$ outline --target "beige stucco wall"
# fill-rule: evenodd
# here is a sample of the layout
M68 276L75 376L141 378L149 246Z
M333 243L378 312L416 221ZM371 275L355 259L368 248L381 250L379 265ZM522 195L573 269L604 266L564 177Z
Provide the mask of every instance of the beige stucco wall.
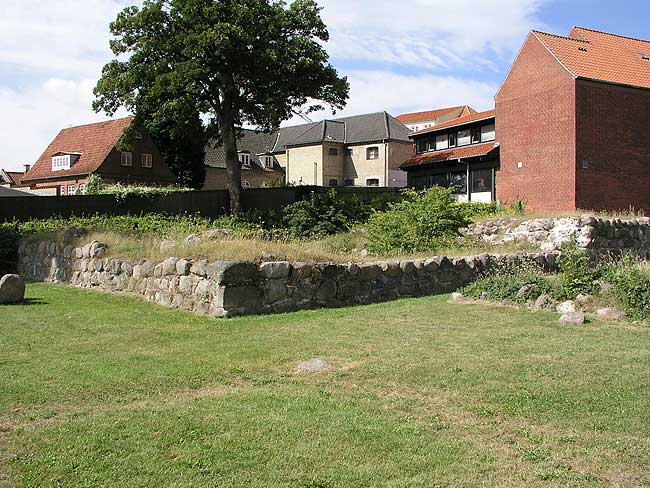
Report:
M367 179L379 179L379 186L406 186L406 173L400 170L399 166L414 154L413 144L408 142L391 141L387 143L381 142L364 144L348 145L337 143L325 143L317 145L290 148L287 153L276 154L276 158L283 167L287 168L287 183L294 184L328 186L331 179L336 180L338 185L342 186L346 180L351 180L355 186L366 186ZM379 159L367 159L367 148L375 147L379 148ZM337 156L329 155L329 148L337 148ZM352 155L348 154L348 149L352 149Z
M250 183L250 188L260 188L264 182L268 183L271 187L277 186L283 183L284 177L283 173L268 171L262 171L242 170L241 175L242 182L247 181ZM223 190L227 188L226 169L206 167L206 174L204 184L202 190Z
M296 147L288 148L286 161L287 167L287 183L299 185L317 185L322 186L323 176L323 145L319 145Z

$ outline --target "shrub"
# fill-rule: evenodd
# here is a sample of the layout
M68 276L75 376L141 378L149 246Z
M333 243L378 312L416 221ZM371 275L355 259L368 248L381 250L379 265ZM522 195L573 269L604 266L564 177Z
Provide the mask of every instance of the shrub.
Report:
M602 272L602 278L613 284L613 294L621 303L627 314L633 318L644 319L650 317L650 275L642 271L640 263L636 262L633 257L627 256L622 262L611 266Z
M427 190L419 192L408 190L404 191L405 200L388 204L388 211L374 213L370 218L367 225L368 235L368 250L374 254L396 252L416 252L433 251L453 244L459 235L459 229L468 225L471 221L464 206L452 197L452 190L438 187L433 187Z
M0 227L0 278L5 274L17 272L18 251L19 231L15 226L8 224L2 224Z
M346 196L338 194L334 189L324 192L312 192L308 199L296 202L286 207L283 213L283 224L291 237L304 238L322 237L350 230L355 223L365 221L372 210L372 204L365 202L360 198L354 195Z
M130 196L137 196L153 198L159 196L166 196L172 193L189 191L192 189L173 186L155 187L136 185L123 185L119 183L108 185L104 183L99 175L92 174L89 178L86 185L86 194L92 194L96 195L103 194L107 194L114 195L117 201L123 201Z
M529 300L534 300L543 294L547 294L554 298L558 299L562 297L562 293L555 281L539 272L533 271L522 271L515 273L509 273L503 272L488 276L475 281L461 290L464 295L471 298L481 298L485 292L487 299L496 301L511 300L518 303L525 303Z
M592 268L589 255L586 250L579 247L575 241L563 245L560 249L561 253L557 260L560 273L560 282L565 295L569 298L574 298L581 293L592 293L594 288L593 282L596 277L596 271Z

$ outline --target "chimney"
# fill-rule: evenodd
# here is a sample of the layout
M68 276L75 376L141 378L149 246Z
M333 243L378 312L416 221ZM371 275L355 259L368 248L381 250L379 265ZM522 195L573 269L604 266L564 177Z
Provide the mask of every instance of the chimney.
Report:
M23 165L24 167L24 172L26 173L31 169L31 165L29 164L25 164Z

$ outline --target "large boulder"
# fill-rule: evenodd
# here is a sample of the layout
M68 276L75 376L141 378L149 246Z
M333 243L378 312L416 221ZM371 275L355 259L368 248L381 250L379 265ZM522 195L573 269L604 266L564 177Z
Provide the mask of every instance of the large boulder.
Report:
M24 301L25 287L25 283L22 277L16 274L6 274L0 280L0 304L7 304L16 303Z
M570 312L563 314L559 319L560 324L566 324L581 325L585 323L585 315L581 312L576 311L574 312Z

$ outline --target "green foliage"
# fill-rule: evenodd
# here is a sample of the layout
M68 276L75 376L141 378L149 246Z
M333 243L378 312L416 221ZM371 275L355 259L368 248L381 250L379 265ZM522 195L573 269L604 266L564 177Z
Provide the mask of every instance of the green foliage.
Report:
M73 226L89 231L111 231L127 235L150 234L165 236L181 236L199 232L218 226L218 221L193 215L170 216L163 214L147 214L139 216L126 215L122 216L109 216L102 214L97 214L89 217L74 217L66 218L54 217L47 219L35 219L27 221L0 224L0 231L6 232L10 229L15 229L19 234L24 235L59 232Z
M514 272L501 272L479 279L466 287L461 291L465 296L476 299L483 298L495 301L511 300L518 303L523 304L530 300L534 300L544 293L555 298L562 298L562 293L556 282L538 271L522 270Z
M116 58L104 66L101 77L96 86L94 108L112 114L121 106L138 115L162 145L178 175L180 167L199 164L196 154L184 159L182 155L170 149L177 140L194 145L193 135L223 143L227 161L232 211L239 211L240 164L237 158L236 131L245 124L271 130L297 113L307 114L322 109L321 101L335 110L344 108L350 87L330 63L324 47L329 35L315 0L299 0L289 4L276 0L253 1L249 0L216 1L196 0L148 0L141 7L131 6L124 9L110 26L113 37L110 46ZM199 115L206 117L207 125L203 127ZM182 121L181 128L175 125L176 118Z
M190 191L191 189L174 186L154 187L137 185L124 185L119 183L108 185L104 184L99 176L92 174L86 189L86 194L92 194L97 195L101 194L114 195L117 201L121 202L132 196L152 198L163 196L163 197L173 193Z
M0 277L9 273L15 273L18 259L18 244L20 233L16 226L12 224L0 224Z
M91 174L87 180L85 190L86 194L99 194L103 191L104 185L101 176L95 174Z
M560 249L561 253L557 261L560 272L560 282L565 295L569 298L574 298L581 293L592 293L594 288L593 282L596 277L596 271L591 265L590 257L586 250L579 247L575 241L563 245Z
M355 223L365 221L372 212L374 204L355 195L345 195L332 189L326 192L312 192L308 198L294 203L286 207L283 212L283 224L290 236L298 238L310 238L327 236L350 230ZM386 203L378 202L377 206L382 207Z
M634 318L641 319L645 319L650 317L650 275L640 269L640 263L630 256L626 256L621 263L610 266L602 272L602 278L607 281L613 284L613 294L620 301L628 315Z
M438 187L433 187L427 190L419 192L408 190L403 191L404 199L397 202L390 203L386 211L373 213L367 224L368 236L368 250L373 253L410 252L419 252L432 251L453 245L459 235L459 229L468 225L471 221L466 208L452 197L452 190Z
M522 199L518 196L517 196L510 206L510 209L512 213L520 215L524 215L525 214L526 200Z

